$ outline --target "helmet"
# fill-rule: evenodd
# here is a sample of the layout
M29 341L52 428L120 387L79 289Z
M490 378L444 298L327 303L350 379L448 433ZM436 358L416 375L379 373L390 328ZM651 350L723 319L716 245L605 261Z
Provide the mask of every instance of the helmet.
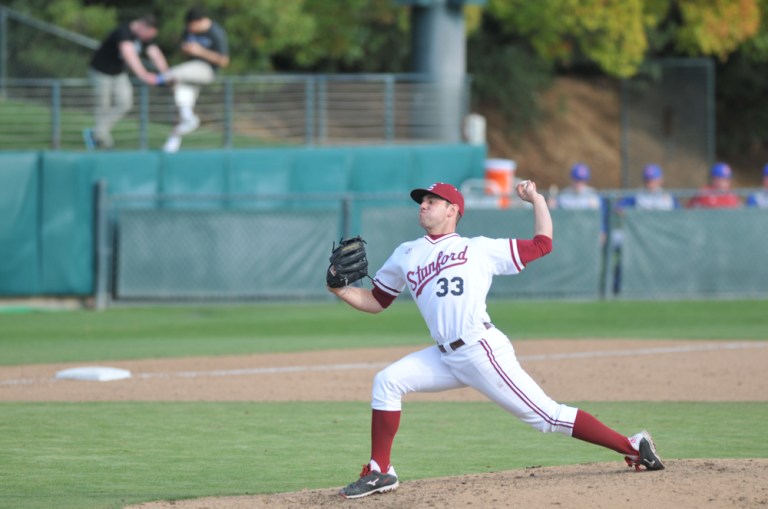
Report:
M710 174L712 178L732 178L732 171L729 165L722 162L718 162L713 165L711 169L711 173Z
M655 164L649 164L644 167L643 172L643 178L645 181L661 179L664 175L660 166Z
M588 181L591 176L590 168L586 164L582 163L576 163L571 169L571 179L575 181Z

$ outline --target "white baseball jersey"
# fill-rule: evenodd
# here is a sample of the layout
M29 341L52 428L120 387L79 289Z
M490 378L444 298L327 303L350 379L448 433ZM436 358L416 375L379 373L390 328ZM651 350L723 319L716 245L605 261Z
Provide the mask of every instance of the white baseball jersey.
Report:
M761 191L748 196L746 204L751 207L768 208L768 191Z
M671 210L676 208L677 204L674 198L671 194L664 191L651 191L641 190L634 196L635 207L639 209L652 210Z
M601 200L599 195L594 188L587 186L580 190L570 187L563 189L557 196L557 207L564 209L599 209L601 206Z
M484 324L490 321L485 302L494 275L519 273L524 266L519 256L516 239L492 239L484 237L464 238L454 232L435 239L425 236L419 239L401 244L377 273L373 282L379 289L393 297L397 297L406 287L410 291L429 329L431 337L439 344L449 343L460 338L469 344L478 340L486 331Z
M512 344L502 332L491 325L485 302L494 275L510 275L519 273L523 268L522 244L515 239L463 238L454 232L437 238L425 237L401 244L377 273L374 282L376 289L394 298L407 287L419 308L437 345L414 352L379 372L375 378L372 391L372 406L375 410L400 411L403 396L410 392L433 392L471 386L530 426L542 431L571 435L577 412L576 408L561 404L550 398L519 365ZM459 339L464 342L456 350L446 346Z

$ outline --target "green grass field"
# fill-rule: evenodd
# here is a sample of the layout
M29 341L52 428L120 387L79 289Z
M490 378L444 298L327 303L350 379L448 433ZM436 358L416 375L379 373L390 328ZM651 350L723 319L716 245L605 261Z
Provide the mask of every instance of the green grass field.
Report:
M19 119L12 129L7 129L0 132L0 149L16 150L22 148L26 150L39 149L43 150L51 148L51 112L48 106L31 101L13 100L0 101L0 117ZM85 150L82 134L83 129L93 127L94 120L92 112L87 108L66 108L61 111L60 123L61 133L59 150ZM215 129L204 123L198 130L184 137L184 148L223 148L224 141L221 129ZM115 148L121 150L138 148L139 126L136 117L129 115L118 123L112 133L115 140ZM161 149L173 125L172 114L167 122L149 122L147 126L147 141L150 149ZM241 148L248 147L275 146L275 142L235 132L231 141L233 146ZM169 92L169 105L172 100ZM134 115L138 108L134 108Z
M81 509L114 508L146 500L274 492L343 486L353 478L368 455L370 416L367 403L6 403L0 403L0 508L28 509L46 507ZM247 306L124 308L101 312L31 312L18 308L0 308L0 362L5 365L33 363L277 352L427 343L425 328L412 303L398 303L381 315L364 315L337 303L314 304L268 304ZM557 435L542 435L524 426L490 403L411 403L396 441L398 472L405 479L505 470L534 465L553 465L617 460L614 453ZM494 322L517 341L541 338L674 338L766 340L767 301L694 302L492 302L488 307ZM630 434L644 427L652 430L665 458L717 458L768 457L762 424L768 417L766 403L742 402L713 403L583 402L583 406L609 425ZM435 435L461 437L461 449L452 442L432 440ZM466 435L466 426L487 431Z
M7 365L69 361L84 361L317 350L335 348L364 348L382 345L408 345L430 343L425 324L411 302L397 302L384 313L373 315L356 312L341 303L328 302L317 304L268 304L245 306L117 308L101 313L89 311L61 312L25 312L19 308L0 309L0 346L3 352L0 363ZM487 306L494 323L515 341L548 338L728 339L749 340L768 339L768 301L600 302L553 302L493 301Z

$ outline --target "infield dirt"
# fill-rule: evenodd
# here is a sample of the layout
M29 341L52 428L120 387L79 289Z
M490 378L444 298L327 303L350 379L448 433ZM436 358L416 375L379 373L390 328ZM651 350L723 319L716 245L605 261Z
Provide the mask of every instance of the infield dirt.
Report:
M349 508L454 508L459 507L606 508L638 506L688 508L768 508L768 459L710 460L667 460L667 469L659 472L633 472L618 458L614 463L538 468L428 480L402 480L397 492L350 501L337 497L338 488L261 496L213 498L147 503L131 509ZM134 375L131 379L101 383L54 379L55 372L75 364L37 365L0 367L0 401L368 401L372 376L385 365L416 349L400 347L224 357L167 359L109 362L109 366L127 369ZM563 401L768 401L768 377L764 376L768 358L768 342L539 340L518 342L515 346L522 365L553 398ZM408 401L480 401L484 398L468 388L436 394L408 395ZM641 374L652 367L652 378Z

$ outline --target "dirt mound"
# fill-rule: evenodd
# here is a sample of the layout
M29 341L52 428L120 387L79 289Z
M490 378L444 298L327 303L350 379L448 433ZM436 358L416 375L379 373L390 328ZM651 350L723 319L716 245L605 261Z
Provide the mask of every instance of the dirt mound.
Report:
M497 108L481 108L480 113L487 117L487 139L489 156L515 160L518 165L517 175L521 178L534 178L542 190L554 184L561 188L569 184L569 168L578 161L587 162L592 170L592 184L599 188L620 188L621 148L619 88L617 82L605 79L590 80L561 77L556 79L552 86L540 95L539 102L545 119L535 127L517 135Z
M551 87L541 93L537 99L544 118L534 127L517 134L496 106L479 107L478 112L487 118L487 140L489 157L513 159L518 163L518 178L534 178L542 191L553 185L561 188L569 184L568 173L573 164L580 161L588 164L592 170L592 184L599 189L616 189L622 187L621 124L620 86L618 81L606 77L580 78L562 76L556 78ZM695 159L681 166L679 161L675 173L667 172L666 187L697 187L705 183L706 175L702 170L702 162ZM763 167L760 156L752 155L752 161L746 154L732 161L735 187L751 187L760 185L758 169ZM635 152L645 154L663 153L662 140L640 133L636 140Z
M567 507L571 509L586 509L626 507L673 507L677 509L724 508L751 508L768 506L768 459L720 460L668 460L666 470L655 472L635 472L616 463L608 463L542 468L536 467L504 472L402 482L397 491L352 501L341 499L337 494L338 488L270 495L212 498L170 502L156 502L131 507L135 509L170 509L341 508L412 509L474 507L488 508L515 507L534 508Z

